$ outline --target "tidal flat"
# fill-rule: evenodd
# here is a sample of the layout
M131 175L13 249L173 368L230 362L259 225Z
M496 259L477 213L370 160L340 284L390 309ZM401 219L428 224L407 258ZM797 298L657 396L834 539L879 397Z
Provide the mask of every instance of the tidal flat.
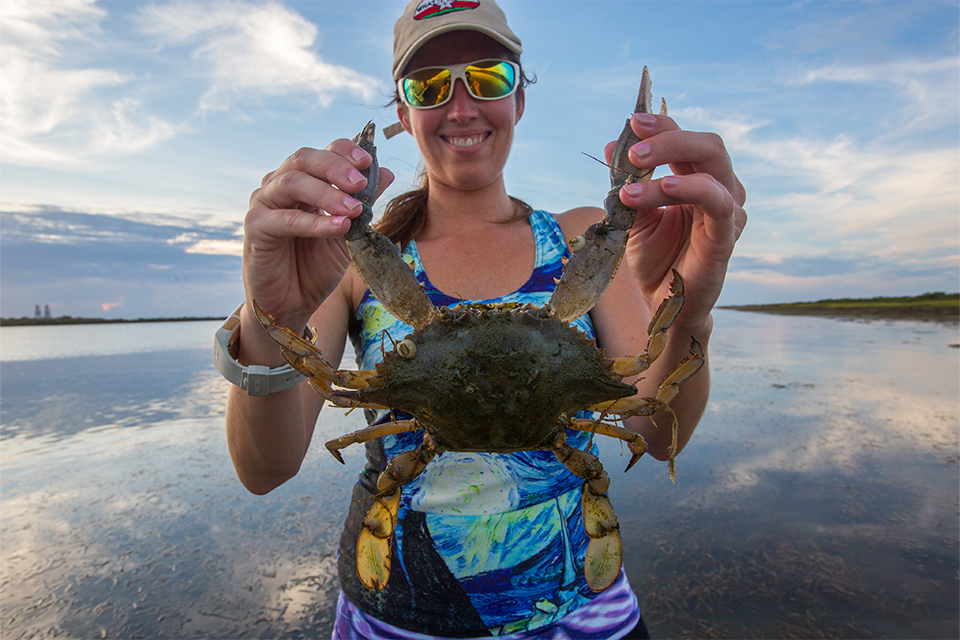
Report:
M615 441L599 438L624 539L625 565L654 637L762 638L766 637L939 638L960 636L960 535L960 352L956 325L932 322L843 320L718 310L710 351L713 383L710 404L689 447L677 458L677 484L670 484L665 465L646 458L626 475L619 471L630 457ZM323 449L321 442L362 426L362 415L326 408L321 415L311 450L298 476L265 497L251 495L238 483L227 455L222 417L228 386L210 364L215 322L2 328L0 374L0 629L4 638L329 638L337 592L335 554L352 484L362 465L362 448L347 448L343 467Z

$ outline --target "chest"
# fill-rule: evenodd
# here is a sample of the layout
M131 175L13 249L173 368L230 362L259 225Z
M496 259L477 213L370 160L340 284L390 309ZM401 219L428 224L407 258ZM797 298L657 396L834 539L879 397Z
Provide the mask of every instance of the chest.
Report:
M503 234L491 234L482 238L449 238L425 239L417 242L417 248L425 273L432 284L444 294L469 300L486 300L501 297L517 291L530 279L536 263L537 253L533 234L528 228L525 233Z

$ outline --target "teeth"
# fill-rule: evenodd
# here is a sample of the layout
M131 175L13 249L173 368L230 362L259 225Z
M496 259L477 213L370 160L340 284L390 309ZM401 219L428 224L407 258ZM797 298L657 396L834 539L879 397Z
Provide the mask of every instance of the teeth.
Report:
M482 136L473 136L475 137L463 138L448 138L449 142L455 146L464 147L470 146L478 144L483 140Z

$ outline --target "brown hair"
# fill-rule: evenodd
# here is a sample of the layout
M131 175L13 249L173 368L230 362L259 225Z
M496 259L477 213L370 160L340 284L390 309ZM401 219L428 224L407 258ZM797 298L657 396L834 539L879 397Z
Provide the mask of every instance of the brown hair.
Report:
M423 229L426 223L426 205L429 193L429 181L425 170L421 168L418 178L419 186L392 199L387 205L382 217L374 226L377 231L403 247ZM536 83L536 76L528 77L524 72L518 56L509 51L507 58L520 65L520 89ZM533 210L531 206L510 195L511 199L517 206L518 213L524 217L529 216ZM399 93L395 91L393 100L390 104L401 104Z

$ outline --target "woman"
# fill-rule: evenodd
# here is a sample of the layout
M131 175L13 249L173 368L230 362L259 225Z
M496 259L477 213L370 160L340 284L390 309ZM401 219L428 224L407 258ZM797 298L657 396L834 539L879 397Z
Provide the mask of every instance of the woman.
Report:
M389 583L380 591L367 589L356 579L356 533L386 459L420 444L419 434L402 434L367 443L368 465L355 489L341 544L340 569L342 589L334 637L413 637L409 631L443 638L483 636L601 638L642 637L645 629L624 573L610 588L597 595L585 585L582 573L585 538L578 505L580 482L547 451L501 455L446 452L433 460L424 474L404 488ZM395 27L394 80L404 81L397 109L403 129L417 140L425 170L425 187L394 200L379 228L399 243L434 303L515 301L543 303L549 296L567 240L601 218L604 212L588 206L553 215L533 209L507 195L502 172L525 104L520 42L493 0L442 13L434 1L412 1ZM734 243L745 225L744 192L718 136L682 131L668 116L635 115L631 125L643 141L632 149L630 159L640 169L669 164L677 175L623 188L620 198L639 212L621 270L594 309L576 323L613 357L644 352L648 319L668 293L673 267L685 277L687 303L672 329L667 348L639 384L641 396L655 395L657 382L688 353L690 335L707 347L712 326L710 312L719 295ZM240 316L239 363L275 367L284 364L277 347L263 332L251 310L253 298L281 324L300 334L308 324L318 328L318 346L329 362L339 363L348 334L354 339L362 369L381 359L381 332L402 337L406 327L384 313L351 266L342 237L361 208L351 196L367 184L360 172L372 159L353 142L341 138L323 150L300 149L267 177L253 194L245 223L243 274L246 297ZM232 388L227 409L228 446L240 480L252 493L267 493L296 474L308 448L323 400L303 384L256 398ZM679 448L687 443L706 405L710 382L706 368L687 382L672 405L680 422ZM475 95L456 71L474 62L499 65L509 78L495 95ZM671 433L653 428L645 418L625 423L644 437L654 458L667 459ZM449 68L454 78L439 92L423 92L423 68ZM570 432L568 442L581 449L588 447L585 434ZM388 169L381 169L380 190L394 179Z

